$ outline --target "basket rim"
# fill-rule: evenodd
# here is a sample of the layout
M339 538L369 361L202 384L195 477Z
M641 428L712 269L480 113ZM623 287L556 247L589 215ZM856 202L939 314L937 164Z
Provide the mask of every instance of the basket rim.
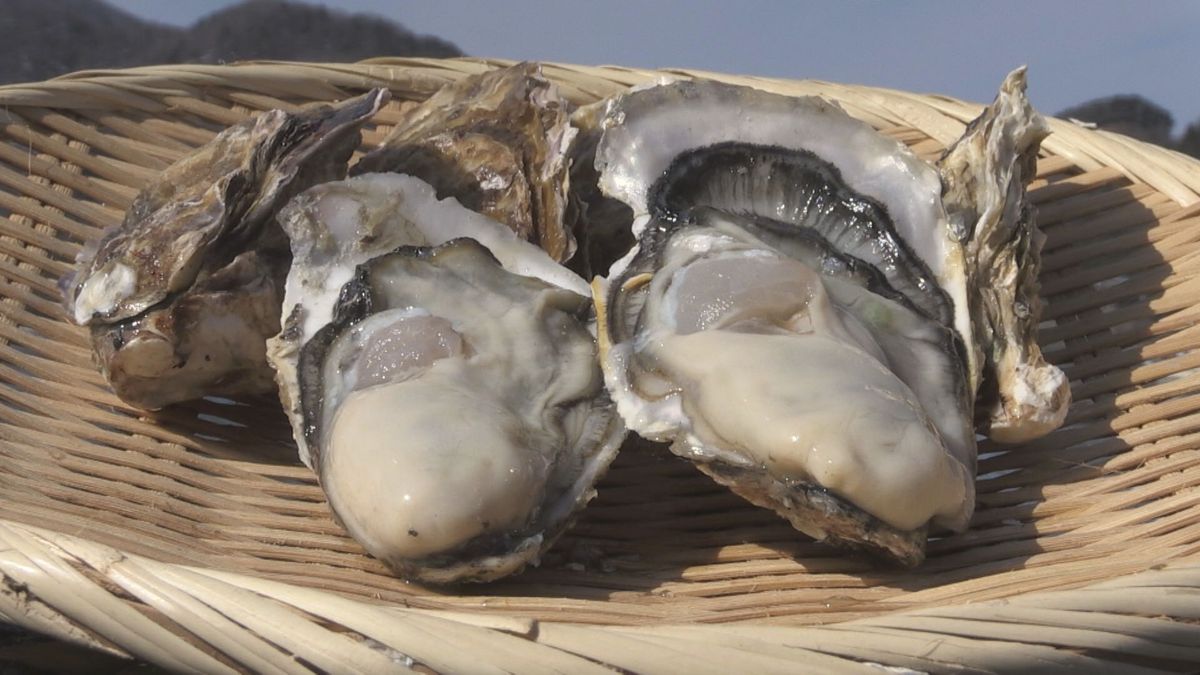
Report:
M195 95L202 86L218 81L283 96L301 93L313 99L333 99L346 96L346 92L379 86L421 97L460 77L518 63L511 59L462 57L444 59L412 57L379 57L351 63L250 60L218 65L178 64L78 71L40 82L0 85L0 107L42 106L66 109L102 107L119 98L121 105L147 112L160 112L169 107L146 96L154 93L171 99ZM713 79L771 90L786 87L789 94L810 93L833 97L854 116L869 122L905 123L915 126L945 146L959 137L968 122L976 117L984 105L938 94L920 94L882 87L842 84L821 80L748 76L686 68L647 69L619 66L595 66L542 62L545 75L559 84L568 100L576 103L614 93L622 88L673 77ZM1070 121L1047 117L1052 133L1042 144L1043 149L1069 160L1085 171L1112 166L1132 181L1146 183L1184 207L1200 203L1200 161L1179 152L1113 132L1090 129ZM886 109L879 103L881 98L892 99ZM932 113L939 113L954 120L938 120ZM896 106L896 98L908 105Z
M1097 673L1113 670L1113 662L1071 650L1099 649L1184 663L1200 663L1200 560L1178 561L1114 579L1067 590L1034 592L997 600L897 612L824 626L776 626L745 624L660 624L640 626L600 626L378 604L242 574L156 561L72 536L0 519L0 573L7 584L0 591L0 616L35 631L118 655L137 656L171 669L230 673L229 664L130 607L130 600L166 615L226 657L260 672L292 672L300 659L329 672L384 672L417 662L441 672L479 672L496 666L509 673L551 669L564 672L667 672L686 667L697 672L730 672L733 668L783 672L801 663L820 672L877 673L868 663L940 673L950 667L985 671L1024 664L1050 670L1078 668ZM1120 672L1137 672L1132 663L1119 663Z

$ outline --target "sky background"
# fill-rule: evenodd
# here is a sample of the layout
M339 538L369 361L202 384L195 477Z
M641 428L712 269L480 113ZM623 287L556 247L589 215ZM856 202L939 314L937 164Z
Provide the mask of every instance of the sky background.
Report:
M788 78L811 78L944 94L979 102L989 101L1008 70L1028 63L1031 101L1048 114L1093 98L1115 94L1137 93L1171 111L1178 129L1200 118L1200 2L1189 0L1118 1L1008 0L988 3L917 0L902 2L725 0L576 2L569 0L431 0L424 2L348 0L321 4L350 12L365 12L392 19L412 31L444 37L472 56L647 67L680 67ZM237 0L106 0L111 4L148 19L182 27Z

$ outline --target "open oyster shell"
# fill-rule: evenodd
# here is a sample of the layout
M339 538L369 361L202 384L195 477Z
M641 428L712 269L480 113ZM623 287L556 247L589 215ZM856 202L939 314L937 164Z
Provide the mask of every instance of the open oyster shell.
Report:
M926 315L953 326L965 344L973 339L968 309L963 245L951 236L942 202L939 173L894 140L886 137L821 98L790 97L709 81L682 81L633 92L609 104L595 161L602 191L632 208L634 233L638 236L651 216L673 217L690 206L708 206L736 213L751 213L797 226L794 230L828 233L832 227L848 252L886 275L888 282ZM846 203L839 190L849 189L860 197Z
M576 131L570 126L565 104L556 86L543 77L538 64L522 63L465 78L442 89L411 111L379 148L365 156L352 168L351 175L379 172L393 172L414 175L435 186L439 197L453 197L467 207L508 225L521 237L540 246L559 263L571 257L577 244L564 223L568 177L566 152Z
M603 386L591 331L586 283L505 227L448 199L439 201L430 185L406 175L371 174L312 188L283 210L281 221L294 243L282 332L270 342L270 355L304 461L316 470L336 517L366 549L408 578L433 583L494 580L535 562L594 494L593 486L616 455L625 431Z
M965 249L952 234L942 203L938 172L900 145L821 99L785 97L713 82L685 81L631 92L608 105L595 158L601 190L631 207L638 244L597 288L603 310L602 361L610 390L631 430L672 443L672 449L755 503L772 508L813 537L873 551L910 565L922 560L927 527L965 528L974 509L975 436L972 427L976 379L965 269Z
M77 272L62 281L67 310L76 322L90 327L93 347L102 371L118 395L133 406L151 409L209 394L235 394L270 390L272 379L265 357L265 341L278 327L282 282L288 267L288 243L273 219L280 206L300 191L315 184L344 177L350 156L360 142L360 127L387 99L386 91L378 90L333 106L322 106L295 113L274 110L229 128L201 148L168 168L138 195L121 225L111 228L80 253Z

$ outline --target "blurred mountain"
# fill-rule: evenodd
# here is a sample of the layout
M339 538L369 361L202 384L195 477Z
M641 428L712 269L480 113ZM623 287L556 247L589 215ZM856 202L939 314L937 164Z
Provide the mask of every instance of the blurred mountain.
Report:
M163 49L184 32L177 29L149 23L95 0L4 0L0 15L0 67L0 83L34 81L81 69L130 66L148 63L149 56Z
M1171 133L1174 122L1172 115L1164 108L1138 95L1116 95L1095 99L1063 110L1055 116L1065 119L1072 119L1095 124L1098 128L1123 134L1182 152L1200 158L1200 119L1191 124L1178 139L1172 138Z
M1200 158L1200 119L1187 127L1177 145L1177 149L1194 157Z
M352 61L375 56L457 56L463 54L456 46L439 38L415 34L390 20L367 15L349 14L317 6L280 0L249 0L210 15L184 29L148 22L96 0L3 0L0 16L0 83L36 81L78 70L169 63L214 63L253 59Z
M1071 118L1096 124L1099 128L1123 134L1146 141L1162 145L1170 145L1170 135L1174 122L1173 118L1167 110L1143 97L1135 95L1116 95L1095 99L1063 110L1057 116L1063 118Z
M417 56L446 57L459 56L463 53L453 44L435 37L417 35L385 19L363 14L352 15L317 6L279 0L250 0L210 15L194 24L171 49L161 55L160 62L213 62L255 59L274 59L352 61L378 56Z

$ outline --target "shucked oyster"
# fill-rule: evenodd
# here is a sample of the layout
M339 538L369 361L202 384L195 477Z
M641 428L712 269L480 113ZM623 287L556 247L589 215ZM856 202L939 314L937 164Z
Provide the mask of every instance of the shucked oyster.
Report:
M410 112L378 149L366 155L352 168L351 175L379 172L411 174L434 185L440 198L453 197L467 207L508 225L522 238L539 245L556 261L565 262L575 251L575 240L564 224L568 167L565 153L575 132L569 123L565 102L554 85L542 76L538 64L523 63L465 78L443 88Z
M313 188L285 208L280 220L293 240L294 263L289 275L283 332L271 341L270 354L305 462L316 470L335 515L367 550L409 578L436 583L464 580L485 581L515 572L538 557L568 525L574 513L594 495L593 486L613 458L625 432L604 390L588 319L587 284L507 228L450 200L438 201L431 186L408 175L372 174Z
M901 295L873 293L886 283L857 268L862 265L822 242L809 249L780 250L754 235L777 224L697 206L679 220L651 220L627 266L611 279L601 319L605 374L628 426L651 439L673 441L672 450L754 503L776 510L796 527L817 538L878 550L910 565L920 561L928 522L961 530L967 524L973 503L974 442L963 367L948 328L906 305Z
M277 331L282 284L290 256L286 239L274 221L275 213L289 198L311 185L344 177L349 157L360 142L360 126L386 101L386 91L378 90L334 106L322 106L295 113L274 110L229 128L195 152L168 168L138 195L121 225L110 229L80 254L77 272L63 281L67 309L76 322L90 327L92 343L102 371L118 395L133 406L151 409L209 394L231 394L269 391L273 382L265 357L265 339Z
M602 316L602 359L608 385L630 429L673 443L672 449L755 503L772 508L813 537L873 550L910 565L922 560L927 526L964 529L973 511L976 456L972 405L983 374L984 356L976 349L968 273L975 250L946 216L939 173L899 144L818 98L791 98L710 82L680 82L629 93L609 106L595 158L601 190L631 207L638 244L596 289Z

